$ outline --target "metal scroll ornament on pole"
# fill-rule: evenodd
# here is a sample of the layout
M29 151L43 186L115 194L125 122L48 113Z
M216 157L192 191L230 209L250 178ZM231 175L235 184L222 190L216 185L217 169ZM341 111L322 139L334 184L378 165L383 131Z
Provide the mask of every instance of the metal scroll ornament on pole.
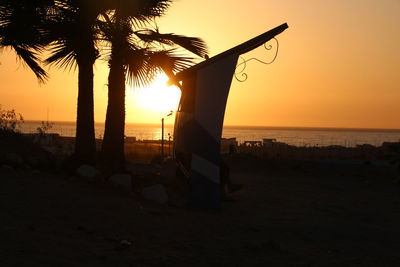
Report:
M238 64L237 64L236 68L236 72L234 74L235 79L240 82L244 82L246 81L248 77L247 73L243 72L246 70L247 64L249 62L253 60L266 65L272 64L276 59L278 54L279 48L279 43L277 39L275 38L271 38L275 41L276 45L276 50L274 56L272 60L267 62L259 59L257 58L251 58L246 60L243 56L238 57L240 58L242 62ZM273 49L273 45L271 44L267 44L267 42L263 44L264 48L269 52ZM241 70L237 71L239 68Z

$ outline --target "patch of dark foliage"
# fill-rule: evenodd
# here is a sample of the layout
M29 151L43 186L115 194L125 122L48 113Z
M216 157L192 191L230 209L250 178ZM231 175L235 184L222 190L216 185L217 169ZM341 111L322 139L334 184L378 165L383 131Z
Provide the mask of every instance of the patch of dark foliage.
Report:
M16 168L25 168L44 169L48 169L54 167L55 159L53 155L49 152L40 147L39 145L34 143L29 139L25 137L21 134L17 132L8 130L3 130L3 128L0 132L0 165L7 165Z

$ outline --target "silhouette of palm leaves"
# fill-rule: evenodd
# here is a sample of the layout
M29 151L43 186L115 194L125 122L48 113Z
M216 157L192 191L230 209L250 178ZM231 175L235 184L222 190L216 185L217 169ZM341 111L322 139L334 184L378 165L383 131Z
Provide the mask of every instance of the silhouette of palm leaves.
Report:
M132 1L122 0L111 1L109 0L102 0L98 1L92 0L83 1L73 0L58 0L56 4L57 8L56 14L51 21L47 22L47 41L52 43L51 50L51 56L46 59L46 64L54 64L59 67L67 69L76 68L76 63L78 51L88 49L82 46L79 32L84 28L84 24L90 23L85 28L90 28L93 41L97 48L93 56L97 58L100 50L98 41L104 40L99 33L100 28L107 36L111 36L113 29L105 27L104 21L97 19L100 13L106 14L118 9L120 17L130 21L136 25L141 25L164 13L166 9L170 6L171 0ZM91 7L86 9L84 3Z
M189 67L195 63L194 58L188 57L179 52L176 46L179 46L200 56L204 56L207 52L207 48L204 42L198 38L172 34L162 34L155 30L148 29L134 30L137 25L132 19L120 17L118 12L103 14L103 19L99 26L103 35L102 40L108 41L109 48L107 58L110 64L117 57L122 59L125 67L127 82L138 86L148 86L159 72L164 72L171 77L177 72ZM165 44L169 47L165 49Z
M48 76L44 69L39 65L40 60L38 55L42 52L46 44L42 37L44 32L43 29L43 25L47 15L51 12L51 0L38 0L34 1L24 0L3 0L0 4L0 48L8 47L14 50L19 59L27 65L33 72L41 83L45 81L48 77Z
M207 53L207 47L205 43L199 38L193 37L188 37L171 33L163 34L158 31L158 29L154 30L149 29L141 30L133 32L143 41L147 43L157 42L171 46L177 45L199 56L204 58Z
M92 51L90 47L86 47L82 42L82 35L89 36L95 45L97 38L96 24L97 22L96 16L93 11L87 12L79 6L81 5L75 1L69 0L65 1L60 1L60 3L56 9L56 14L46 23L46 34L47 42L50 43L50 56L45 61L46 64L53 64L61 68L67 69L76 68L76 65L79 54L86 54L91 53L91 57L95 59L98 55L98 50Z

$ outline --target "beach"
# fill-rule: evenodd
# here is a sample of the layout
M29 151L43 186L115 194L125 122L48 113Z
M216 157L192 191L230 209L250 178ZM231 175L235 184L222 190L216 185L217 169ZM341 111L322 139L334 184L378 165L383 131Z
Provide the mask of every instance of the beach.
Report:
M221 211L195 211L187 208L159 204L145 200L136 194L111 185L101 180L83 179L75 175L54 171L40 171L12 169L3 166L0 170L2 185L0 189L2 217L0 234L2 255L0 261L1 266L241 266L399 266L398 245L400 234L398 227L400 221L399 182L394 165L322 163L313 161L269 160L238 154L225 159L231 168L232 181L245 185L243 190L231 195L231 201L223 202ZM155 170L160 173L159 180L171 181L172 164L146 166L150 170Z

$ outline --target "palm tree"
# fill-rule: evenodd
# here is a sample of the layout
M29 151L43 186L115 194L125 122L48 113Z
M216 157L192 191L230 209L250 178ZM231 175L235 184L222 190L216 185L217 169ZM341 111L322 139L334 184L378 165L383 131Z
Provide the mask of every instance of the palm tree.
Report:
M0 3L0 48L11 48L16 54L34 73L40 83L44 82L48 77L46 72L39 64L38 54L43 51L46 44L42 39L43 31L43 23L51 7L53 1L49 0L39 0L35 1L27 0L2 0Z
M62 68L78 68L78 89L77 112L75 151L73 157L77 163L94 161L96 150L94 126L93 76L93 66L98 56L98 50L96 46L97 33L96 28L97 18L100 10L95 7L87 6L90 1L64 0L55 0L56 11L55 15L48 19L46 24L47 42L51 43L50 48L51 55L46 60L46 64L54 64Z
M133 26L142 26L144 23L138 23L136 18L121 16L117 11L110 14L103 14L105 23L102 26L103 35L107 41L109 41L111 47L108 61L110 70L108 80L108 104L106 117L104 137L102 147L102 156L104 163L113 169L122 169L124 161L124 137L125 115L125 88L126 80L130 83L136 86L147 85L153 80L157 73L162 71L173 77L173 73L184 69L193 64L193 59L188 57L181 56L177 54L175 49L160 49L160 43L171 47L177 44L201 56L205 56L206 48L204 42L197 38L180 36L172 34L161 34L156 30L144 30L134 31Z
M47 42L52 42L51 51L51 56L45 61L49 64L55 64L60 67L67 68L78 67L78 95L77 108L76 139L74 156L75 162L94 162L96 151L94 125L93 77L93 66L99 55L99 50L97 46L98 34L99 14L115 9L123 10L124 16L132 16L140 19L154 16L169 5L170 0L142 0L138 1L132 0L54 0L57 8L56 16L47 22L48 30Z

